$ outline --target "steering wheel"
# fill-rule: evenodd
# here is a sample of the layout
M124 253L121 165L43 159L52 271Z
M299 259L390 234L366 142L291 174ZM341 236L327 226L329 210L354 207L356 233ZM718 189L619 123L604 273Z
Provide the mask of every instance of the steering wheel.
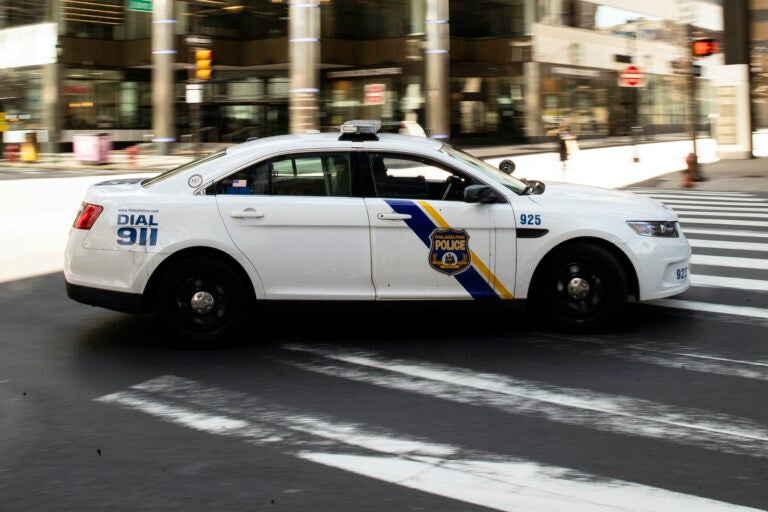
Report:
M448 199L452 192L456 194L463 183L464 185L464 180L460 177L456 175L451 175L445 180L447 184L443 194L440 200L444 200Z

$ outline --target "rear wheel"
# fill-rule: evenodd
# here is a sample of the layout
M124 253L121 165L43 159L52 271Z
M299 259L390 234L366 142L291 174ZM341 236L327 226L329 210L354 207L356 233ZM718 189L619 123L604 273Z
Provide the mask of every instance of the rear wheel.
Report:
M234 343L238 337L245 319L253 306L249 286L227 262L214 257L193 257L178 262L169 270L160 282L157 307L158 313L163 321L185 346L198 347L208 347Z
M620 318L624 311L627 299L628 290L626 277L620 263L608 250L593 244L580 243L566 246L549 255L538 272L529 295L530 304L539 318L546 323L568 331L595 331L611 326Z

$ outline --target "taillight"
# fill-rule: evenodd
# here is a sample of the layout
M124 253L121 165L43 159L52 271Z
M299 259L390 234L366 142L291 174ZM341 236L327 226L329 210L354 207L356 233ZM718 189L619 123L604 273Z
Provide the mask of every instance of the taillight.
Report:
M103 210L102 206L92 204L83 202L74 222L72 226L76 229L80 229L89 230L93 225Z

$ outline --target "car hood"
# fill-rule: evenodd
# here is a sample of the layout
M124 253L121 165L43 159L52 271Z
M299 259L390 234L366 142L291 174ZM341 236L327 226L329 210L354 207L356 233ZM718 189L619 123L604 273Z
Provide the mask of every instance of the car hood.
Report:
M620 214L628 219L643 220L677 220L677 216L673 210L662 203L649 197L625 191L607 189L591 186L554 182L547 182L543 193L529 196L531 200L540 205L572 209L576 211L593 211L612 212Z

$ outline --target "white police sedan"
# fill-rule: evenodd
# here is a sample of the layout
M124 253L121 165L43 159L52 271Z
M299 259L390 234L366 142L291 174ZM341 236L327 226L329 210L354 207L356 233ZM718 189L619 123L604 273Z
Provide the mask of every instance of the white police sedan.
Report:
M90 186L71 229L64 259L67 296L79 302L129 313L155 312L180 338L199 345L233 339L260 304L299 301L505 301L522 299L551 326L576 332L608 327L622 316L628 297L645 300L671 296L688 289L691 249L672 210L648 198L620 191L558 183L530 183L438 140L378 132L379 122L362 120L343 123L339 133L320 133L262 138L233 146L153 177L106 181Z

